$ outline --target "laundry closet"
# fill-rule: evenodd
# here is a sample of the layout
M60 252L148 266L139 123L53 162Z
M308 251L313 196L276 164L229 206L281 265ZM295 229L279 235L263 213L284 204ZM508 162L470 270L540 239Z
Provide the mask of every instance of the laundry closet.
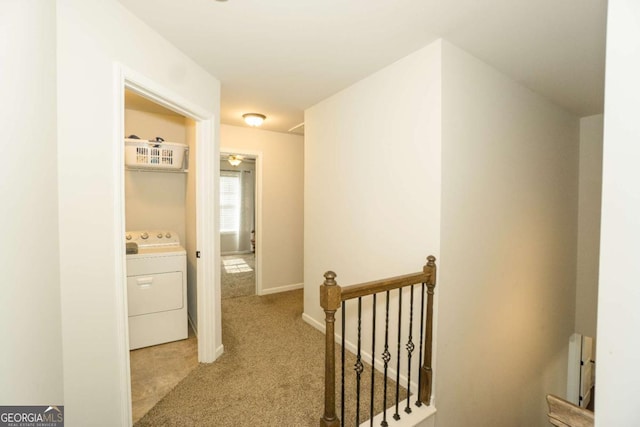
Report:
M125 180L125 226L128 234L133 231L153 233L146 241L157 237L157 233L173 233L172 237L186 250L186 301L182 301L187 308L189 321L193 327L197 329L196 302L197 304L195 247L196 233L195 179L195 125L194 121L148 100L130 91L126 91L125 102ZM143 144L147 141L157 142L157 144ZM159 244L169 243L166 237L164 242L160 240ZM136 144L135 138L139 138L140 143Z
M143 353L131 354L132 397L135 422L137 412L143 415L150 407L136 411L136 402L149 400L145 390L157 388L147 373L135 372L160 358L169 359L169 355L190 360L189 366L197 364L197 336L196 190L195 157L196 125L194 121L149 100L127 89L125 95L125 134L123 139L125 158L124 182L125 188L125 240L127 251L127 297L130 350L143 349ZM155 365L155 372L170 371L171 377L181 379L176 370L189 367L178 368L172 360L170 370ZM188 346L176 347L184 339ZM138 387L141 395L136 395Z

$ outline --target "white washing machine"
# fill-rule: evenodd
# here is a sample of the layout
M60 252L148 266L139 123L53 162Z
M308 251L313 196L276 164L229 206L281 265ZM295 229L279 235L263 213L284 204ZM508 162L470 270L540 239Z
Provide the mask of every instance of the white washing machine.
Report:
M145 231L128 231L125 236L127 249L127 285L129 325L130 350L188 338L187 311L187 292L186 251L180 244L179 236L174 231L158 230L147 230Z

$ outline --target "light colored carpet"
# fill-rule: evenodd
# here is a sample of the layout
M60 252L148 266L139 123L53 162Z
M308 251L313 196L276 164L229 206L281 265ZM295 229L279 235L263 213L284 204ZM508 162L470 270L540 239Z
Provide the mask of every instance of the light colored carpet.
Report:
M221 257L221 298L224 299L246 296L255 295L255 254L251 253L245 254L226 255Z
M232 298L224 301L222 305L224 354L213 364L200 364L144 417L135 426L215 426L219 427L254 426L317 426L323 413L324 391L324 335L301 320L303 300L302 289L273 295ZM370 368L365 368L362 384L361 422L369 419ZM355 398L351 392L345 400L348 408L345 425L355 425ZM355 358L348 352L346 384L356 384L353 369ZM382 375L376 374L376 413L382 408ZM389 407L394 400L395 384L389 380ZM336 379L336 387L340 390L340 378ZM336 408L339 415L339 391ZM340 360L338 347L335 359ZM400 401L406 394L403 389ZM392 410L387 417L391 420Z

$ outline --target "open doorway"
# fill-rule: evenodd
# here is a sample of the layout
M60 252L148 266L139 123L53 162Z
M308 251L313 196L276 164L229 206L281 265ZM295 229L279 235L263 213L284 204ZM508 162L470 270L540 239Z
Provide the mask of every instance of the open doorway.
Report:
M125 191L126 263L132 410L133 423L137 422L175 386L198 365L197 326L197 285L195 180L196 166L195 158L196 122L192 119L158 104L130 90L125 90L125 164L124 171Z
M185 277L185 287L171 287L173 296L182 292L179 307L160 306L165 311L187 307L192 328L191 337L197 336L195 362L211 363L224 352L221 341L219 283L215 272L220 257L216 243L217 193L217 132L214 114L176 95L162 86L123 67L118 66L119 89L117 93L118 120L114 125L114 132L118 135L116 149L120 160L116 165L117 190L115 207L117 221L115 239L122 244L122 263L116 266L120 278L115 285L117 289L119 352L121 359L120 381L122 390L128 390L123 396L123 407L130 411L124 418L133 419L131 376L132 362L130 353L132 342L131 317L141 314L130 306L146 299L129 300L129 289L138 285L140 290L158 285L179 273ZM127 191L132 189L126 181L126 166L131 164L131 154L136 163L147 161L156 168L174 164L181 166L173 174L170 184L174 190L182 186L184 190L184 230L174 234L173 225L147 224L135 239L131 230L133 223L126 220ZM131 149L125 138L134 132L126 128L126 91L176 114L185 126L185 143L187 147L181 160L177 147L154 138L160 136L136 135L142 140L154 139L154 144L139 144L132 138L135 149ZM151 241L152 237L165 244L179 242L184 255L184 266L179 265L178 256L173 256L175 263L166 276L148 279L148 272L140 272L130 267L124 248L127 241ZM154 221L167 213L160 211L167 207L167 183L154 183L150 193L156 192L156 206L149 206L148 221ZM136 187L142 182L153 180L149 171L138 171ZM187 294L186 277L189 273L194 286ZM163 370L152 365L145 364L148 369ZM155 345L145 341L142 347ZM190 170L188 179L183 173ZM152 247L150 253L158 252ZM147 268L146 261L140 261ZM155 310L149 309L147 315Z
M257 156L232 152L222 152L220 156L220 219L221 285L221 299L233 298L258 294L257 265L256 259L258 207L257 198Z

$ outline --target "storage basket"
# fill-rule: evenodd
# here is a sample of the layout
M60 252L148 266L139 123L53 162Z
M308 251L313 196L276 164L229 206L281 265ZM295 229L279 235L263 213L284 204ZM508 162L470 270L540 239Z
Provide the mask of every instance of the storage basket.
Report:
M131 169L149 169L164 170L183 171L187 170L185 154L189 147L185 144L170 142L160 142L126 138L125 141L125 165Z

